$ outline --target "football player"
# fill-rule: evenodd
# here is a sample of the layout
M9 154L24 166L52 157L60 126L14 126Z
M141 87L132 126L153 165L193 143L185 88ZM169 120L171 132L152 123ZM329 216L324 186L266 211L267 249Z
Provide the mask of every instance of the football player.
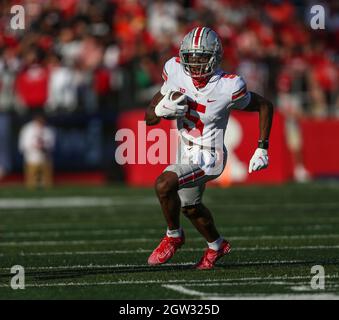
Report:
M216 32L207 27L197 27L187 34L182 41L179 52L179 57L174 57L165 63L162 76L164 81L160 91L155 95L146 111L145 120L147 125L157 125L162 118L176 118L180 141L176 164L170 164L157 179L155 184L155 188L167 225L167 231L165 236L149 257L147 262L151 265L166 263L185 242L184 232L180 225L180 211L186 216L206 240L208 246L201 259L196 265L196 269L212 269L219 258L230 252L231 248L230 243L221 236L217 230L211 212L202 202L202 197L206 182L220 176L226 164L227 153L224 143L224 137L229 115L232 109L259 112L259 120L260 134L257 147L249 163L249 173L266 168L268 164L268 156L269 136L272 123L273 111L273 106L271 102L256 93L247 91L246 84L240 76L224 72L219 68L223 54L222 44ZM173 99L172 91L178 91L183 94Z

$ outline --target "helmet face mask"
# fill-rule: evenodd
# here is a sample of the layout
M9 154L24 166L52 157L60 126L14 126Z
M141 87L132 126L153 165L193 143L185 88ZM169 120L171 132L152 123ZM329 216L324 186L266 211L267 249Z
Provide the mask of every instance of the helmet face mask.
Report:
M200 79L208 77L214 74L218 67L221 61L222 51L222 47L221 42L217 34L209 28L203 27L199 27L194 29L185 36L181 44L179 53L180 57L180 62L183 66L185 72L194 79Z
M214 63L214 59L212 55L213 54L203 53L184 53L186 54L182 54L183 59L182 64L184 66L184 70L193 78L204 78L214 73L214 69L213 67Z

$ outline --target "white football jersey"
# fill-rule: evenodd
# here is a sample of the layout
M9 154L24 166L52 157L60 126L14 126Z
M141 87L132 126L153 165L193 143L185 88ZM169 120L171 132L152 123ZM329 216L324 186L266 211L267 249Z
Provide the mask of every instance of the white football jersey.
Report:
M224 141L224 137L231 109L243 109L250 103L250 94L247 90L245 82L240 76L227 73L219 69L204 87L199 89L195 87L190 76L185 73L178 57L174 57L167 61L164 67L162 76L164 80L161 90L161 94L164 95L169 91L179 91L187 96L189 109L184 117L177 119L177 126L181 139L187 140L199 146L223 149Z

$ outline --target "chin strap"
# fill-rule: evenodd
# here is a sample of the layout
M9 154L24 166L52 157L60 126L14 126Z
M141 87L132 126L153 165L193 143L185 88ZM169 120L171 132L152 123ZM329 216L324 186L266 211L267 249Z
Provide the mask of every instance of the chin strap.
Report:
M212 76L207 76L209 77L201 78L192 78L192 81L195 87L198 88L202 88L206 86L209 81L211 77Z

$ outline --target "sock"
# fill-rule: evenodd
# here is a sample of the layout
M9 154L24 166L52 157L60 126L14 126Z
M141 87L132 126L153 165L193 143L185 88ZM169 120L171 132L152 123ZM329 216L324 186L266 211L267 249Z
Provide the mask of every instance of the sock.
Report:
M167 235L169 237L177 238L182 236L182 228L181 228L174 230L170 230L167 228L166 236Z
M213 242L209 243L208 241L207 243L209 248L213 250L218 251L220 249L221 245L224 240L222 237L219 237L218 239Z

